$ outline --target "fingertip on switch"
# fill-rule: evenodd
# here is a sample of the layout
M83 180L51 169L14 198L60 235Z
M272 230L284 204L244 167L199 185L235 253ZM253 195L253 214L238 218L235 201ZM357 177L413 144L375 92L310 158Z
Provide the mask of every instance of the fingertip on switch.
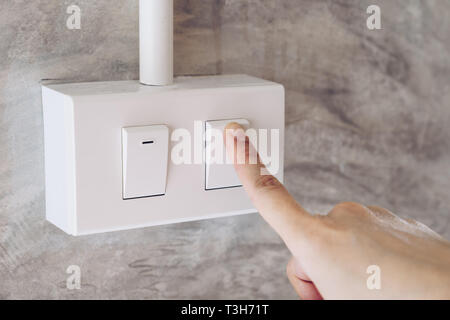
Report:
M222 133L229 129L234 130L240 129L244 130L249 127L250 123L247 119L230 119L228 120L219 120L207 121L205 127L206 147L205 151L206 155L205 160L205 190L211 190L224 189L236 187L241 187L242 185L235 171L233 164L228 162L226 158L226 152L225 147L221 141L214 141L218 139L214 130Z

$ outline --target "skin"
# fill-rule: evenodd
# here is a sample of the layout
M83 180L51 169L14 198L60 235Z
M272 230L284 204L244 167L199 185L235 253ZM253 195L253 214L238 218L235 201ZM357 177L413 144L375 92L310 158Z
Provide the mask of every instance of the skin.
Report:
M280 236L292 254L292 258L287 266L287 275L294 289L302 299L450 299L450 243L445 239L421 223L414 220L400 218L384 208L349 202L339 203L326 215L312 215L296 202L284 187L274 176L260 174L264 165L258 160L258 164L248 164L249 148L253 148L240 125L236 123L229 123L225 129L224 137L228 155L234 155L234 167L245 189L254 205L266 221ZM381 289L369 290L367 284L367 279L372 275L367 272L367 268L372 265L380 266ZM245 161L238 157L239 141L245 141Z

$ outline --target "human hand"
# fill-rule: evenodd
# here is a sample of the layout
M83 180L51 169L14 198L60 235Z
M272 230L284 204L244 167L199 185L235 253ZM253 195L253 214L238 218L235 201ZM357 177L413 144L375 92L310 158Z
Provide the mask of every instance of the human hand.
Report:
M450 243L426 226L414 220L402 219L386 209L347 202L336 205L328 215L312 215L302 208L275 177L261 174L262 163L250 164L246 160L244 165L237 161L238 153L236 136L245 137L242 127L236 123L229 123L225 129L224 137L228 155L233 153L235 169L245 189L254 205L263 217L281 237L293 256L287 267L288 278L299 296L304 299L450 299ZM367 268L373 265L378 266L381 273L381 289L370 290L367 285ZM252 146L246 138L246 159Z

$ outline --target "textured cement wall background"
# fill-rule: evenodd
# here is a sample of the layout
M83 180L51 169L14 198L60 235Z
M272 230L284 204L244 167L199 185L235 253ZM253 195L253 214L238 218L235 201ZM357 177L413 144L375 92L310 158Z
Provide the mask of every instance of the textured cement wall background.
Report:
M417 218L450 239L450 2L439 0L370 0L176 0L175 74L248 73L285 84L287 96L286 186L304 206L314 212L327 212L337 201L352 200L384 206L403 216ZM258 215L245 216L75 238L69 236L44 221L44 183L42 114L39 81L44 78L74 81L138 79L138 0L70 0L0 0L0 298L295 298L285 276L285 267L289 254L279 239ZM382 7L383 31L370 31L365 27L368 4L378 4ZM65 286L66 269L69 264L80 265L82 273L82 290L68 291ZM82 8L82 30L76 31L66 29L66 7L75 3Z

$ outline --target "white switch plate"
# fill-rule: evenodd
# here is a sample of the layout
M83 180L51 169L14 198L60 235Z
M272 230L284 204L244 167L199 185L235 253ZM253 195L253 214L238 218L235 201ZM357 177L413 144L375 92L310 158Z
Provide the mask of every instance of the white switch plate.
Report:
M199 135L203 133L205 121L238 118L247 119L253 128L278 129L280 133L280 169L276 176L283 182L284 118L284 88L279 84L244 75L223 75L225 76L185 77L176 78L174 85L162 87L144 86L135 81L102 82L46 85L42 87L44 123L46 186L46 219L69 234L79 235L218 217L256 212L242 187L213 190L205 190L205 163L175 165L170 159L171 148L177 143L169 142L166 190L163 196L123 200L122 145L122 128L165 124L169 129L169 136L176 128L186 128L194 137L196 128L194 121L203 121Z
M123 198L128 200L146 197L157 196L161 196L165 194L167 173L168 152L169 138L169 128L165 125L153 125L147 126L122 128L122 164L123 186Z

